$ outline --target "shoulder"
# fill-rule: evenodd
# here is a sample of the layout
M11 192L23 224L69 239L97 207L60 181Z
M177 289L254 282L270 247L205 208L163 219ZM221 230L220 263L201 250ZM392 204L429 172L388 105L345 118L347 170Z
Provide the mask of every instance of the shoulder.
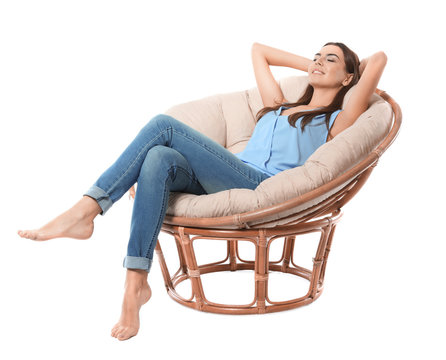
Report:
M325 117L325 119L329 119L329 126L331 127L336 120L340 115L343 110L344 109L339 109L329 113L325 114L325 116L329 115L329 117ZM322 116L324 115L323 113Z
M333 132L332 129L335 122L338 119L343 115L343 109L339 109L333 112L332 113L329 120L329 130L327 138L327 142L334 138Z
M339 109L334 111L333 111L330 116L330 120L334 122L336 119L340 117L343 111L343 109Z

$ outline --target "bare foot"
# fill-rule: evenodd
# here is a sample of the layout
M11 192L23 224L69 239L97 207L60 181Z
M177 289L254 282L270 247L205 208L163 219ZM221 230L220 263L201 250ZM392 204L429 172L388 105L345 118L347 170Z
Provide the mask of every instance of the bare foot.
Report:
M120 319L111 331L111 335L121 341L129 339L137 334L140 326L139 316L139 312L142 305L149 301L152 294L150 286L145 279L142 283L136 285L131 283L126 286L122 307L122 311Z
M24 238L41 241L55 238L64 237L79 239L86 239L90 238L93 232L94 228L93 218L102 211L97 201L87 196L83 196L83 198L71 208L54 219L39 229L31 230L19 230L18 235Z

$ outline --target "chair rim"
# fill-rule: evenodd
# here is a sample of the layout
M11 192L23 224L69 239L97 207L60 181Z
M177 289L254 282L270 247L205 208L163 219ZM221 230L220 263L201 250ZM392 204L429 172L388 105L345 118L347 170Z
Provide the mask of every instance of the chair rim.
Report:
M336 202L339 208L347 203L360 188L364 184L370 173L382 155L390 146L394 141L398 134L402 123L402 115L401 108L392 97L382 90L376 88L375 92L391 105L393 113L393 122L390 131L380 144L364 159L341 175L322 185L306 193L276 204L251 211L224 216L214 217L192 217L165 215L164 223L172 225L178 225L187 227L210 228L214 229L230 226L231 230L235 225L239 228L250 228L247 223L259 220L266 217L283 212L311 201L335 189L343 184L349 182L343 188L347 188L355 178L359 184L346 200ZM332 202L326 209L334 210ZM304 209L294 214L308 211L308 209ZM313 206L316 206L326 200L322 200ZM281 220L279 217L273 221ZM325 214L328 211L321 211ZM260 226L252 226L255 228Z

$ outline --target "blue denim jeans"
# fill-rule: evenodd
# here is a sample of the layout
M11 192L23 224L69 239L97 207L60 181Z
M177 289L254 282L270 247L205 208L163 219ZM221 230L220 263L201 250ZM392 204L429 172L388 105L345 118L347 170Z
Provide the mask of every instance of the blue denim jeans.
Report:
M234 188L246 188L254 190L262 181L271 176L258 170L245 163L224 147L198 131L168 115L160 114L151 119L140 131L135 138L113 164L104 172L84 195L91 197L97 201L102 210L101 215L105 214L112 205L117 201L137 182L131 222L130 235L127 252L123 264L124 268L143 269L149 272L152 264L154 251L163 220L167 209L170 192L184 192L198 195L214 193Z

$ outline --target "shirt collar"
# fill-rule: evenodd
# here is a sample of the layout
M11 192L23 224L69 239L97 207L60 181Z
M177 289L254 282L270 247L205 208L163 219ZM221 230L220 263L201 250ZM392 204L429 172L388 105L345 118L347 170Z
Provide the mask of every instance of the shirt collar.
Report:
M278 109L274 112L276 116L279 116L282 110L282 108L286 109L290 108L290 107L283 105L278 108L280 109Z

